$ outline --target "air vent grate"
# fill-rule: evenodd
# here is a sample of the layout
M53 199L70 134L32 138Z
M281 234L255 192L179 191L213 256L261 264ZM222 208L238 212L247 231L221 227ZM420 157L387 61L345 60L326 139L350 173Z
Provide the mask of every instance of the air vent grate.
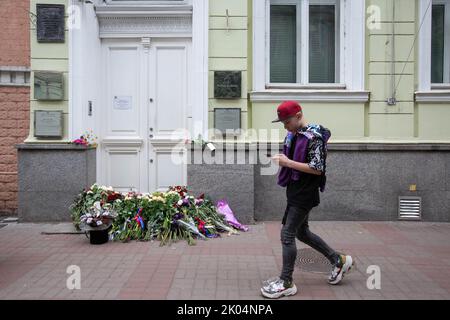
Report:
M398 208L399 216L399 220L421 220L421 208L422 210L421 201L421 197L404 196L400 196L399 199L399 204Z

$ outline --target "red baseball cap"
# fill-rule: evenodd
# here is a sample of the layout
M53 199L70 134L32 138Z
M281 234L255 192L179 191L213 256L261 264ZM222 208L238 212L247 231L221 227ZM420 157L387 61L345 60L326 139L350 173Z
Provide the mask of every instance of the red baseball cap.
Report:
M284 121L293 116L294 116L300 112L302 112L302 108L299 103L298 103L294 101L285 101L277 108L278 119L277 119L271 122L275 123Z

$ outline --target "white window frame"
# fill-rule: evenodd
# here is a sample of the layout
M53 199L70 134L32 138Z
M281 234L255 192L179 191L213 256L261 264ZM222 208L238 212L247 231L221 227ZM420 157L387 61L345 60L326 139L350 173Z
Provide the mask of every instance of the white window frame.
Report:
M370 94L364 89L365 65L365 0L340 0L339 11L339 28L335 28L339 33L339 41L335 48L338 52L336 63L338 71L336 75L339 83L325 84L310 84L306 83L309 76L309 41L300 42L301 83L293 84L270 84L270 4L276 2L283 4L295 4L299 1L291 0L253 0L253 72L254 76L253 89L251 96L252 101L277 101L286 97L308 101L344 101L367 102ZM301 30L303 39L309 39L309 17L301 20ZM302 0L300 12L308 9L310 2L317 2L313 0ZM319 3L335 2L337 0L327 0Z
M432 29L432 5L438 4L442 4L446 5L445 12L446 16L450 17L450 1L438 0L420 0L419 7L419 17L424 19L419 35L419 40L418 77L419 81L418 86L418 90L415 94L417 102L444 103L448 103L450 100L450 62L448 59L444 59L444 69L448 71L444 75L444 84L437 84L431 83L431 59ZM444 56L446 57L450 56L450 32L445 33L445 43ZM446 20L445 29L449 31L450 25L450 19Z
M450 57L450 1L442 0L433 0L432 5L445 5L445 18L444 23L445 21L444 30L444 57ZM443 71L444 77L443 84L437 84L431 83L432 88L436 86L443 85L450 86L450 59L444 59L444 73ZM431 72L431 63L430 65L430 74Z
M266 43L268 44L266 47L266 71L267 87L272 88L284 88L299 85L316 85L309 83L309 5L323 4L324 5L335 5L336 10L335 15L335 37L336 41L335 50L335 57L336 61L335 66L335 82L328 84L320 84L323 85L335 85L339 87L340 72L342 61L340 58L340 53L343 48L340 47L341 30L340 25L340 17L342 13L340 11L340 0L306 0L302 1L296 0L271 0L269 5L267 8L268 11L266 15ZM297 83L270 83L270 77L270 5L296 5L296 16L297 26L296 30L297 42L297 62L296 67ZM308 39L308 41L302 41L302 39Z
M135 1L114 0L106 0L106 4L109 5L131 5L138 6L143 5L141 6L156 5L185 5L192 4L192 0L147 0L139 1L133 0Z

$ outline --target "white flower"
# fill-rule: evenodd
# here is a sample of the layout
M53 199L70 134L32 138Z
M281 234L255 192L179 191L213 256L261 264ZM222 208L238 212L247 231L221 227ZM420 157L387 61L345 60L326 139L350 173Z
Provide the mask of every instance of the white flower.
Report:
M107 191L114 191L112 186L109 186L107 189Z
M87 224L91 224L93 220L92 218L88 218L86 221Z
M94 192L90 190L86 193L89 194L94 194Z
M118 199L116 199L115 202L118 203L122 203L122 200Z
M101 210L101 203L98 201L93 204L95 205L93 205L96 210Z
M102 221L100 221L100 220L96 222L97 226L99 226L103 224Z
M180 206L183 204L183 200L179 200L177 203L179 207Z

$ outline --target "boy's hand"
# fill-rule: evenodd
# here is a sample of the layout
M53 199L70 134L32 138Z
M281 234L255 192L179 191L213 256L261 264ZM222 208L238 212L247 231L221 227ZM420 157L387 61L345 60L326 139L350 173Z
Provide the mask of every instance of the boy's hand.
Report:
M291 161L288 157L283 154L278 154L274 156L273 155L272 159L275 163L282 167L289 167L289 165Z

